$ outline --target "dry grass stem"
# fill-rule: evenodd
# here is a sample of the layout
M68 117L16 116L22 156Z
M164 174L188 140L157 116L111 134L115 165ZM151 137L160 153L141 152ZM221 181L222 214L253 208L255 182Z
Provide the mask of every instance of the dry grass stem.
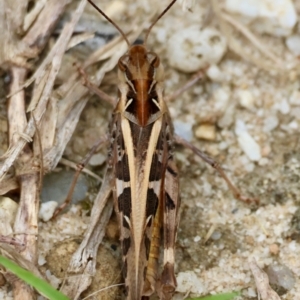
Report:
M256 286L261 299L264 300L279 300L281 299L275 291L271 288L269 284L269 280L267 274L261 269L260 269L255 260L256 259L252 259L249 263L250 268L255 279Z
M59 162L59 163L71 168L75 170L77 170L77 168L78 164L64 158L61 158ZM83 167L82 172L94 178L98 181L101 182L102 180L102 178L93 172L86 168L84 168Z

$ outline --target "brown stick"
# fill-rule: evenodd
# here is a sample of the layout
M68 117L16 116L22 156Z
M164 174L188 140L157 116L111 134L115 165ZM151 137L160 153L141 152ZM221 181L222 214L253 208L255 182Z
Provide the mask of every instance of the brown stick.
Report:
M169 102L176 98L184 92L189 89L199 80L204 78L205 74L205 72L207 68L204 69L199 71L189 80L183 86L178 89L173 93L169 96L166 97L166 101Z
M229 188L232 192L235 198L241 201L245 202L249 204L255 202L257 205L260 201L256 198L252 198L242 195L238 188L236 187L228 177L218 162L213 159L196 147L184 139L177 135L175 135L175 139L176 143L180 144L189 149L193 151L193 153L200 157L203 160L214 168L221 176L226 182Z
M77 67L77 68L83 79L83 85L89 89L90 91L91 92L99 96L99 98L105 101L114 107L115 106L117 102L116 99L113 98L104 92L97 86L90 81L87 74L83 68L79 67Z

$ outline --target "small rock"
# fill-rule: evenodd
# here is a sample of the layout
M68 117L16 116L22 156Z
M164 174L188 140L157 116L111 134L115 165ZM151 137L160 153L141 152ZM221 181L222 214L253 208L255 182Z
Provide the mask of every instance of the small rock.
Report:
M223 115L218 121L218 126L222 128L227 128L232 125L233 121L234 121L235 105L233 104L229 104L226 109Z
M98 154L94 154L89 161L89 165L94 166L101 166L106 160L107 156L102 154L103 153L96 153Z
M289 99L289 102L291 105L295 105L300 106L300 91L296 90L294 90Z
M244 123L240 120L236 121L236 126L235 131L238 137L238 142L240 146L248 158L252 161L259 161L261 158L261 151L260 147L256 141L254 139L248 132Z
M177 277L177 283L178 285L175 291L186 294L185 293L189 292L197 294L201 294L204 290L204 285L203 283L197 276L193 271L188 271L184 272L180 272Z
M46 270L45 274L47 279L48 279L49 283L55 288L58 289L60 284L62 283L62 279L58 278L49 271L51 270Z
M300 54L300 35L293 35L286 38L286 44L288 48L295 56L299 56Z
M168 58L170 66L171 66L183 72L194 72L209 65L218 63L220 61L226 50L226 41L219 31L214 28L210 28L200 29L199 26L191 26L191 27L178 30L169 38L167 45Z
M211 236L210 238L215 241L220 239L222 235L223 234L219 231L214 231Z
M43 220L45 222L49 221L52 218L56 208L58 205L59 204L55 201L50 201L42 203L41 204L39 214L39 218Z
M278 117L275 115L271 115L267 116L264 120L263 131L266 132L270 132L276 128L278 126L279 122Z
M213 64L214 65L210 65L206 72L206 74L212 81L219 82L223 82L225 80L225 76L224 74L217 65Z
M8 236L14 233L12 227L14 222L18 207L17 203L11 199L7 197L0 197L0 235Z
M237 14L240 18L240 21L252 26L252 28L258 32L263 33L268 33L277 36L289 36L291 33L297 21L297 14L292 0L242 0L244 1L236 0L226 0L225 5L225 9L229 12Z
M290 106L287 100L285 99L284 98L281 102L277 103L275 103L274 107L283 114L285 115L289 113L290 111Z
M251 92L247 90L239 90L237 91L237 95L240 105L244 108L249 109L253 109L254 105L254 98Z
M116 0L114 1L110 1L109 5L106 7L105 12L110 18L115 19L113 18L123 14L126 9L126 3L125 5L124 1ZM107 21L106 18L105 21Z
M274 243L275 244L271 244L269 247L269 250L272 255L277 255L279 252L279 247L278 245Z
M266 271L268 275L270 284L275 291L279 294L282 295L293 288L295 284L295 277L293 273L287 266L279 264L277 265L271 264L273 265L269 265Z
M15 218L16 212L17 214L18 205L16 202L11 199L7 197L0 197L0 210L3 214L4 211L6 214L5 221L7 221L12 225L13 225ZM4 220L3 218L2 220Z
M198 126L195 131L195 135L197 138L206 140L213 141L216 139L216 129L214 125L210 124L203 124L199 126Z
M43 182L43 186L41 196L41 202L55 201L59 204L63 203L69 191L72 182L74 177L75 171L70 171L64 170L60 172L53 172L45 176ZM77 181L74 191L72 199L72 203L76 204L77 203L85 198L88 188L88 182L85 176L81 173Z
M39 254L38 259L38 265L41 266L45 264L46 262L46 260L44 256L45 255Z
M297 121L293 120L295 121L291 121L288 125L289 128L296 130L298 129L298 125Z
M187 141L191 141L193 137L192 124L180 121L181 120L175 120L173 124L174 124L174 129L176 134L181 137L187 140Z
M194 238L194 242L196 242L196 243L200 241L201 239L201 237L199 236L195 236Z

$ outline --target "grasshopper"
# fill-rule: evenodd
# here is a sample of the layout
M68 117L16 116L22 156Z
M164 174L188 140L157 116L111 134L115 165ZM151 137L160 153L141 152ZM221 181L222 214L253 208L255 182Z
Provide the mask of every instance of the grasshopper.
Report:
M164 71L157 54L148 50L146 46L147 38L152 27L167 11L177 0L173 0L149 28L143 45L135 45L131 46L126 36L119 27L115 25L123 36L129 46L128 52L120 58L118 63L119 91L119 98L110 123L110 144L108 152L108 175L114 178L113 182L114 207L119 219L120 235L123 257L123 267L128 300L140 300L142 296L149 296L157 289L161 299L170 299L176 287L176 281L174 271L174 261L176 233L178 224L178 211L180 202L179 191L178 174L173 155L174 142L173 135L173 127L166 104L164 100L163 89ZM163 271L159 281L157 274L157 262L159 253L160 237L161 228L163 228L163 242L164 248ZM100 9L96 8L101 14L114 24Z
M127 299L134 300L146 299L156 292L160 299L171 299L177 285L174 271L176 235L179 221L179 208L180 204L178 171L174 159L173 151L175 142L183 144L215 168L226 181L236 198L249 202L249 198L243 198L227 177L220 166L198 149L180 138L175 136L172 123L164 96L164 72L163 67L157 54L147 49L146 45L147 39L152 28L156 23L171 7L177 0L173 0L148 28L143 45L131 46L124 32L100 9L90 0L88 0L103 16L117 28L129 47L127 53L120 58L118 63L119 93L118 100L115 106L109 128L108 140L109 144L106 175L92 211L90 226L81 245L74 255L69 267L69 272L83 271L88 274L93 275L95 265L94 261L95 252L104 234L97 228L106 221L99 221L100 217L106 206L109 195L113 191L115 211L118 217L123 258L123 270L127 295ZM159 274L158 261L161 243L163 247L163 263L161 276ZM90 276L85 283L81 283L81 292L90 284ZM81 294L79 290L74 298ZM104 93L99 91L101 97Z

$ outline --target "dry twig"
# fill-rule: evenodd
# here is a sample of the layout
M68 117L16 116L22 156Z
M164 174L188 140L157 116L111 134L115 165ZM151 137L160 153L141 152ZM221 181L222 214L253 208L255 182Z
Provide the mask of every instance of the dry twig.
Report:
M260 296L262 300L280 300L280 298L276 292L269 286L269 280L267 274L260 269L255 260L256 259L253 259L249 261L249 265L253 275L255 279L257 289Z

